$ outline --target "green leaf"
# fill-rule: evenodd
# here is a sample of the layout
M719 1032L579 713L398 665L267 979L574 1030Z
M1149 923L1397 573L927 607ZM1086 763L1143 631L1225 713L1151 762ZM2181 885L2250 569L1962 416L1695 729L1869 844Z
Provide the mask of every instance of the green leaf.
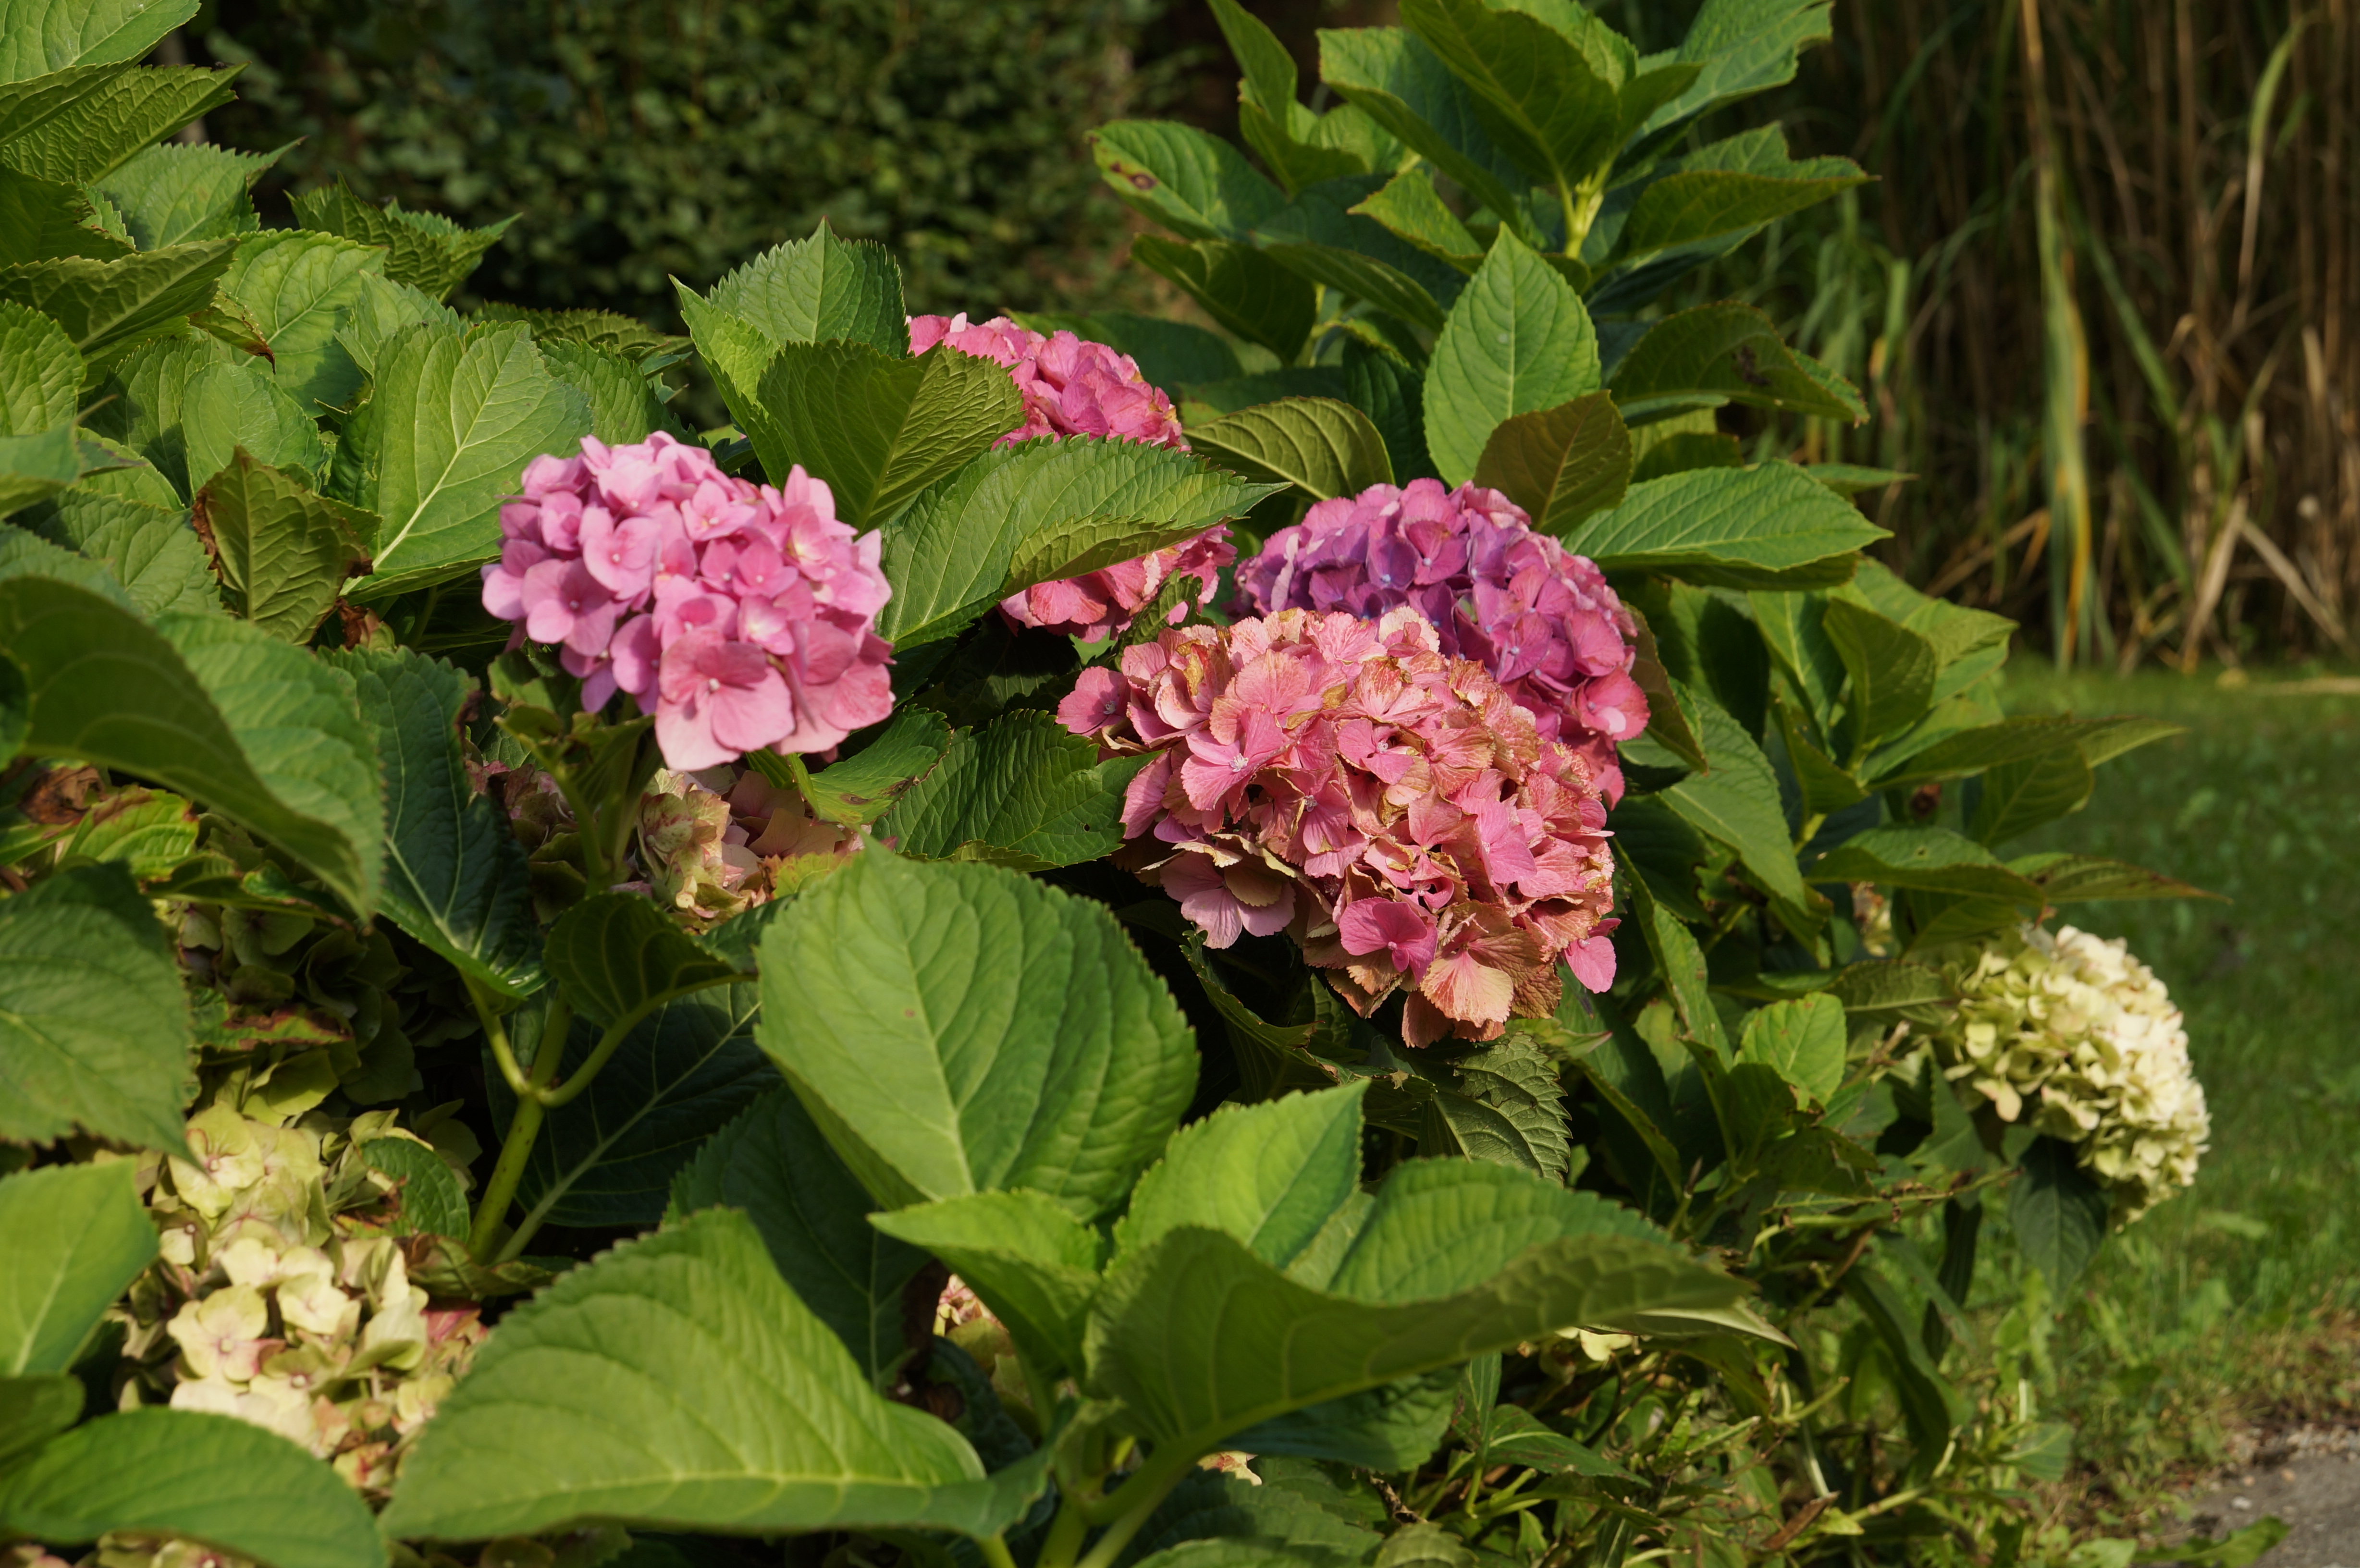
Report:
M220 615L165 615L151 628L104 589L74 581L69 555L26 537L18 546L0 539L0 644L26 675L32 702L31 745L44 754L127 770L200 801L296 855L358 913L374 908L382 809L376 753L347 682L301 651Z
M884 543L883 568L894 593L878 617L878 633L901 649L958 634L1011 591L1011 571L1032 542L1098 519L1138 519L1176 541L1245 514L1273 487L1248 483L1190 453L1138 443L1078 438L1036 441L985 452L919 496L890 532Z
M1791 465L1774 462L1754 469L1699 469L1633 485L1621 506L1591 519L1564 542L1610 571L1658 570L1694 583L1740 588L1792 588L1839 583L1850 575L1855 552L1886 535L1848 504Z
M1070 733L1050 713L1021 709L1003 715L980 732L964 732L952 741L941 762L905 792L885 818L881 831L895 839L901 854L926 860L979 861L1027 871L1078 864L1112 853L1124 841L1120 822L1125 787L1146 763L1141 757L1100 759L1094 741Z
M290 196L300 228L336 235L385 250L384 275L391 281L414 288L434 301L443 301L479 265L482 257L515 220L511 218L480 229L464 229L437 214L406 212L392 201L381 207L359 198L340 178L336 185Z
M580 1013L592 1021L605 1026L646 1011L670 998L736 979L737 971L694 941L653 902L640 894L608 892L592 896L565 912L550 928L543 954L547 973Z
M1525 510L1540 531L1560 536L1594 513L1617 507L1624 498L1633 469L1630 435L1611 395L1603 391L1586 394L1557 408L1515 415L1501 422L1486 441L1472 475L1474 484L1500 490Z
M1699 74L1686 90L1655 110L1645 124L1650 131L1695 117L1711 108L1793 80L1799 50L1829 39L1830 0L1706 0L1673 58L1699 67Z
M1250 245L1218 239L1179 242L1147 234L1132 241L1131 258L1174 283L1196 301L1221 326L1268 349L1284 364L1299 357L1316 317L1316 290L1310 281Z
M171 31L197 15L198 0L0 0L0 82L18 82L78 66L137 61Z
M522 324L485 326L470 332L423 323L399 331L378 353L373 393L348 427L337 455L335 493L382 517L372 575L355 586L348 597L378 603L401 592L464 574L499 551L498 508L502 497L514 493L522 467L536 455L570 451L591 428L587 403L577 391L553 377Z
M1711 769L1682 779L1661 792L1664 799L1684 821L1736 851L1743 866L1764 890L1798 912L1808 906L1808 897L1797 869L1774 770L1744 728L1715 702L1698 701L1699 730Z
M381 1525L390 1537L454 1541L536 1532L580 1519L612 1520L638 1528L755 1532L927 1528L989 1537L1022 1515L1043 1484L1047 1454L989 1478L966 1438L924 1412L883 1399L826 1324L781 1279L752 1224L734 1211L712 1210L616 1249L569 1273L508 1316L410 1454ZM561 1454L562 1465L520 1467L522 1454Z
M270 346L272 376L308 414L350 407L366 379L360 366L336 335L364 297L363 274L382 276L385 252L351 241L319 234L275 230L242 238L220 282L221 291L235 300L262 331Z
M758 1230L779 1270L797 1295L841 1339L871 1382L890 1379L910 1353L904 1328L906 1287L925 1264L924 1253L873 1228L868 1219L876 1203L832 1151L792 1092L781 1086L764 1094L711 1138L673 1180L671 1219L718 1205L743 1210Z
M2031 879L2051 907L2074 902L2191 898L2222 898L2218 895L2133 865L2104 858L2067 854L2050 853L2022 857L2009 863L2009 868Z
M937 1257L976 1291L1005 1325L1034 1373L1054 1379L1080 1367L1088 1308L1098 1288L1102 1246L1099 1237L1054 1200L1033 1191L985 1192L870 1216L877 1231Z
M1655 323L1617 365L1609 384L1627 416L1635 418L1647 405L1684 403L1701 396L1852 423L1866 419L1866 410L1856 391L1833 374L1789 350L1767 316L1748 304L1726 300L1677 312Z
M1426 332L1440 330L1447 309L1463 287L1461 273L1400 240L1371 218L1354 213L1349 208L1382 186L1382 175L1357 175L1326 180L1304 190L1291 204L1262 220L1254 228L1251 240L1267 255L1306 278L1363 300Z
M1559 407L1601 386L1596 334L1578 293L1554 268L1503 228L1484 262L1468 282L1434 346L1426 375L1424 399L1429 451L1445 482L1455 486L1470 480L1494 430L1511 416Z
M175 143L148 147L93 187L118 208L135 242L143 252L179 244L235 237L258 231L259 223L248 193L255 181L276 162L279 155L242 153L213 146Z
M1092 1308L1087 1350L1089 1390L1123 1400L1126 1424L1156 1443L1196 1454L1260 1421L1502 1349L1569 1323L1601 1324L1648 1308L1721 1306L1737 1299L1741 1287L1663 1247L1596 1221L1610 1206L1495 1165L1438 1160L1398 1168L1328 1292L1294 1282L1227 1233L1187 1225L1115 1265ZM1387 1212L1394 1187L1417 1187Z
M2181 727L2166 722L2127 715L2086 719L2060 715L2027 715L1951 733L1916 752L1877 780L1876 788L1894 788L1934 779L1967 776L2006 763L2027 760L2064 748L2079 749L2092 767L2149 742L2181 733Z
M317 481L326 468L328 452L311 418L270 379L246 364L214 364L204 366L189 378L182 395L180 424L190 487L192 493L230 464L235 454L243 450L258 462Z
M2103 1188L2078 1165L2072 1144L2043 1135L2025 1150L2010 1199L2009 1216L2020 1250L2060 1292L2079 1278L2103 1243L2110 1206Z
M107 1309L158 1254L157 1236L139 1198L135 1161L118 1160L104 1164L49 1166L0 1179L0 1248L11 1261L0 1286L0 1377L63 1373L71 1367Z
M1924 1344L1918 1316L1906 1311L1898 1295L1873 1266L1858 1264L1842 1278L1841 1288L1885 1350L1894 1387L1916 1452L1909 1469L1914 1474L1929 1474L1944 1457L1954 1430L1972 1420L1974 1409L1939 1373Z
M1894 621L1841 598L1831 598L1825 607L1822 626L1849 675L1845 699L1851 755L1863 757L1875 743L1904 732L1924 716L1930 706L1938 663L1933 645Z
M1146 381L1168 392L1180 387L1236 377L1243 374L1234 348L1221 336L1197 325L1122 311L1090 312L1027 312L1019 317L1022 323L1047 335L1063 329L1086 341L1101 343L1132 358Z
M1493 8L1480 0L1402 0L1402 19L1491 111L1484 123L1494 139L1534 180L1564 194L1568 201L1612 159L1623 136L1618 93L1628 63L1604 52L1596 56L1536 16L1517 9Z
M233 613L290 644L306 645L332 610L345 581L355 568L366 569L377 519L314 494L278 469L257 461L240 446L195 497L195 513L202 521Z
M178 330L181 319L205 307L234 251L233 242L220 241L167 247L106 262L71 257L0 267L0 299L14 300L54 318L64 329L85 361L85 379L100 372L109 361L149 337Z
M466 1200L449 1164L430 1146L406 1138L380 1138L362 1144L362 1160L370 1168L397 1182L398 1219L391 1228L394 1235L432 1234L463 1240L470 1232Z
M1842 158L1817 158L1798 162L1788 159L1777 127L1765 127L1767 135L1729 139L1688 156L1680 169L1654 180L1638 195L1620 238L1626 256L1636 258L1746 233L1867 180L1856 165Z
M88 1393L81 1378L60 1373L31 1377L0 1377L0 1475L55 1433L64 1431L81 1417Z
M142 614L151 617L167 611L219 613L222 599L204 547L185 511L151 506L118 496L94 493L84 486L57 496L54 514L33 528L44 538L105 566Z
M1250 478L1292 484L1317 500L1354 495L1372 485L1394 482L1383 438L1367 417L1350 404L1326 398L1299 397L1256 406L1189 429L1189 444Z
M1233 0L1213 0L1213 15L1244 74L1239 87L1240 132L1290 192L1324 179L1365 171L1367 166L1347 149L1311 144L1306 138L1317 134L1317 118L1296 101L1297 71L1294 60L1271 28Z
M1843 809L1866 797L1867 789L1823 752L1783 700L1774 699L1781 736L1800 792L1806 815L1825 815Z
M1921 964L1889 960L1857 962L1840 970L1827 991L1843 1004L1847 1014L1894 1014L1918 1022L1939 1023L1947 1018L1956 996L1940 974Z
M1405 485L1413 478L1434 476L1424 432L1422 373L1399 354L1354 338L1347 341L1343 352L1341 396L1366 414L1382 436L1395 482Z
M1844 842L1814 863L1808 875L1813 882L1862 882L2016 903L2037 913L2041 902L2039 891L2029 880L2001 864L1987 848L1964 836L1939 827L1886 826L1870 829Z
M113 74L21 135L1 136L0 160L36 177L80 186L103 180L191 120L234 101L231 84L243 67L214 70L194 67L152 67Z
M1847 674L1840 654L1825 633L1823 622L1827 595L1818 593L1756 590L1747 596L1754 623L1774 659L1801 697L1820 735L1832 738L1836 703Z
M629 361L613 352L536 332L535 340L552 373L581 394L590 408L591 434L609 446L640 441L657 429L683 438L684 434L651 383Z
M1121 120L1103 125L1090 135L1091 151L1105 181L1123 201L1156 223L1189 239L1243 241L1257 224L1286 204L1285 194L1257 172L1233 146L1195 127L1175 122Z
M912 786L934 769L954 745L954 734L942 716L923 708L898 708L882 731L858 754L808 777L802 790L815 814L830 822L866 826L884 814Z
M1458 1092L1438 1092L1434 1099L1459 1151L1467 1156L1531 1171L1553 1181L1566 1181L1572 1169L1572 1147L1566 1129L1563 1090L1556 1062L1530 1040L1513 1036L1457 1062Z
M1196 1053L1176 1005L1106 909L995 867L918 864L873 848L800 898L763 942L761 1045L777 1061L833 1145L872 1193L897 1206L1020 1185L1046 1193L1087 1219L1113 1208L1168 1136L1196 1083Z
M1801 999L1774 1003L1747 1016L1738 1056L1741 1062L1755 1062L1768 1065L1811 1099L1825 1105L1842 1084L1846 1069L1847 1031L1841 1002L1823 991Z
M774 346L838 340L863 343L892 357L908 354L909 342L900 273L887 247L871 241L840 239L824 222L806 238L776 246L722 278L704 299L711 307L743 321Z
M0 435L28 436L73 423L78 408L82 369L78 353L61 327L49 318L23 305L0 300Z
M1399 239L1464 273L1472 273L1484 258L1483 247L1437 194L1426 169L1421 165L1393 175L1387 183L1349 210L1375 221Z
M675 1176L704 1144L779 1081L751 1036L759 997L753 985L740 983L676 997L642 1018L581 1095L550 1110L519 1185L519 1196L525 1212L519 1228L546 1220L580 1227L648 1226L661 1219ZM569 1039L563 1077L571 1078L595 1050L600 1031L577 1017ZM496 1119L509 1110L505 1082L486 1072Z
M103 261L130 254L130 245L93 223L92 202L73 186L38 179L0 164L0 264L31 263L57 257L86 257Z
M941 343L917 358L891 357L862 343L785 344L760 377L758 395L772 422L748 431L766 472L778 483L796 462L830 485L839 518L858 529L887 522L924 487L944 477L1024 421L1022 397L1004 366Z
M71 426L65 425L39 435L0 437L0 517L7 516L43 500L73 485L83 473L83 453Z
M228 361L230 352L213 340L185 337L151 343L123 357L104 380L90 425L146 462L169 487L170 506L185 506L195 487L189 480L185 424L189 385L207 367Z
M174 960L156 918L126 870L117 865L60 871L0 903L0 1138L20 1142L51 1143L79 1127L101 1138L148 1148L177 1149L182 1145L181 1105L190 1071L188 1015Z
M1521 212L1526 177L1514 160L1496 145L1485 126L1475 93L1457 77L1433 50L1408 31L1394 27L1324 29L1318 34L1322 81L1464 188L1480 203L1521 227L1527 242L1538 239Z
M477 793L469 779L458 723L475 682L449 664L404 649L349 649L323 656L352 679L371 729L386 785L386 841L379 907L406 931L494 995L515 998L537 989L541 982L539 931L533 918L529 867L497 798Z
M1306 1248L1335 1213L1358 1191L1360 1164L1361 1104L1368 1085L1361 1082L1329 1090L1293 1094L1251 1105L1228 1105L1175 1134L1162 1160L1141 1178L1127 1214L1115 1229L1118 1259L1141 1252L1166 1234L1184 1225L1207 1227L1231 1235L1264 1262L1284 1270Z
M1705 955L1685 921L1657 902L1643 878L1634 878L1631 886L1633 916L1640 926L1686 1037L1707 1049L1719 1062L1726 1063L1732 1054L1723 1026L1710 997Z
M87 1542L112 1531L149 1531L196 1538L277 1568L381 1568L385 1551L366 1506L333 1469L288 1439L235 1417L152 1407L104 1417L53 1439L0 1483L0 1530L60 1544Z
M1969 830L1972 837L1984 844L1996 844L2081 810L2093 792L2095 777L2078 746L2067 746L2025 759L1999 764L1983 774L1978 800Z

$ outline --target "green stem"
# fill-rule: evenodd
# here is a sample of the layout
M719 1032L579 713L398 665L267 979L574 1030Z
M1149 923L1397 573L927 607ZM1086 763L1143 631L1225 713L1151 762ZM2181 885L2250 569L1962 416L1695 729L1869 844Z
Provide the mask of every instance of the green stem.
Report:
M482 1195L469 1239L469 1253L479 1262L490 1262L492 1248L519 1185L547 1109L541 1094L558 1070L573 1010L563 997L552 998L531 1067L519 1093L516 1110L503 1142L500 1157Z
M536 1097L545 1109L558 1109L579 1096L617 1052L631 1030L653 1010L674 998L669 994L627 1013L606 1030L580 1069L569 1076L562 1087L540 1089Z
M1013 1557L1001 1535L996 1534L978 1540L978 1549L989 1568L1017 1568Z
M500 1073L511 1090L521 1096L526 1091L527 1077L516 1060L505 1028L489 997L476 980L463 974L461 977L480 1025L484 1029Z
M1185 1446L1175 1444L1152 1455L1115 1495L1129 1509L1106 1530L1077 1568L1112 1568L1112 1564L1164 1498L1196 1464ZM1059 1568L1043 1558L1043 1568Z
M577 838L583 857L585 881L592 893L605 892L614 880L611 871L612 863L597 833L597 817L564 769L550 769L550 774L574 816Z
M1079 1498L1068 1494L1061 1499L1061 1505L1036 1560L1036 1568L1068 1568L1077 1554L1086 1538L1088 1526Z

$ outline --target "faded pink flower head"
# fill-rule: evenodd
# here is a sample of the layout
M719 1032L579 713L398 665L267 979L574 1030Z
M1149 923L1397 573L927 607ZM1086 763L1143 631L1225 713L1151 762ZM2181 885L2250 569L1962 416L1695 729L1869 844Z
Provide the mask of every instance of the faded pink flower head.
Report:
M953 317L923 316L910 318L912 351L922 354L938 343L1006 365L1023 399L1025 423L1000 439L1000 446L1043 436L1089 435L1188 450L1178 417L1165 393L1146 382L1131 357L1064 330L1046 337L1004 317L974 325L964 313ZM1236 558L1225 524L1177 546L1073 579L1036 585L1004 600L1000 607L1011 622L1097 641L1118 634L1176 577L1194 577L1201 587L1194 595L1200 605L1210 602L1221 569Z
M1544 735L1535 715L1477 663L1447 654L1435 626L1405 604L1374 618L1290 609L1230 626L1175 628L1123 651L1120 669L1087 670L1057 710L1067 729L1097 739L1104 755L1149 757L1125 790L1122 863L1167 892L1214 948L1287 930L1341 996L1365 1015L1395 989L1408 989L1404 1038L1420 1046L1448 1031L1474 1040L1496 1037L1509 1017L1548 1014L1558 1001L1561 961L1590 990L1612 983L1612 858L1595 773L1576 746Z
M781 485L759 485L724 474L708 452L657 431L644 442L611 447L585 437L579 457L539 456L524 469L520 495L502 506L502 559L483 570L483 603L493 615L519 623L518 636L557 646L563 667L582 680L585 707L601 709L620 690L657 719L656 733L669 766L683 770L709 768L765 746L782 752L825 752L890 712L890 647L873 633L873 618L891 593L880 567L880 535L859 536L835 517L829 487L795 466Z
M1279 530L1235 572L1242 606L1264 615L1286 607L1344 611L1367 619L1404 604L1416 607L1437 627L1443 653L1480 662L1514 701L1531 711L1544 737L1564 741L1582 755L1610 802L1620 800L1623 786L1614 743L1635 737L1648 723L1647 702L1630 673L1635 658L1636 624L1595 564L1532 528L1527 515L1498 492L1470 485L1449 491L1435 479L1419 478L1402 487L1382 485L1312 506L1301 523Z

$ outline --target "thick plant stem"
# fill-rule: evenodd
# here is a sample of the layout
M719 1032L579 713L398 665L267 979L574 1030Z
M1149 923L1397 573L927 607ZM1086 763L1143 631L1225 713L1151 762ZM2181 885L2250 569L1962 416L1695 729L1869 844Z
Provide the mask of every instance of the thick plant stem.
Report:
M1066 1568L1073 1563L1086 1538L1088 1527L1080 1500L1069 1495L1061 1499L1060 1507L1037 1557L1037 1568Z
M1127 1510L1110 1526L1078 1564L1078 1568L1110 1568L1164 1499L1194 1465L1195 1459L1177 1445L1153 1454L1121 1487L1116 1497ZM1055 1568L1043 1552L1043 1568Z
M461 978L503 1078L514 1094L524 1094L527 1083L526 1075L515 1058L505 1026L488 996L476 980L463 974Z
M571 1020L571 1007L561 997L552 1000L532 1065L518 1095L517 1108L504 1140L498 1160L482 1195L469 1239L469 1252L478 1262L489 1262L507 1211L514 1197L547 1109L541 1093L558 1070Z
M981 1539L978 1543L980 1553L989 1568L1017 1568L1013 1557L1001 1535L995 1534Z

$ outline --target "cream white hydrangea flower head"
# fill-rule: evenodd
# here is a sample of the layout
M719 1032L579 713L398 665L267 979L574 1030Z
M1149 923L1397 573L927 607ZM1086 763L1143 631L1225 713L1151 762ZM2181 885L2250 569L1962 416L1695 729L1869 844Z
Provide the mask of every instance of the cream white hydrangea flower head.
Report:
M1961 1002L1940 1035L1950 1077L1966 1082L1991 1102L1999 1116L2072 1143L2081 1166L2109 1191L2116 1225L2126 1225L2192 1181L2210 1134L2204 1092L2193 1074L2181 1016L2162 983L2118 941L2108 942L2069 926L2053 932L2027 925L1985 947L1955 975Z

